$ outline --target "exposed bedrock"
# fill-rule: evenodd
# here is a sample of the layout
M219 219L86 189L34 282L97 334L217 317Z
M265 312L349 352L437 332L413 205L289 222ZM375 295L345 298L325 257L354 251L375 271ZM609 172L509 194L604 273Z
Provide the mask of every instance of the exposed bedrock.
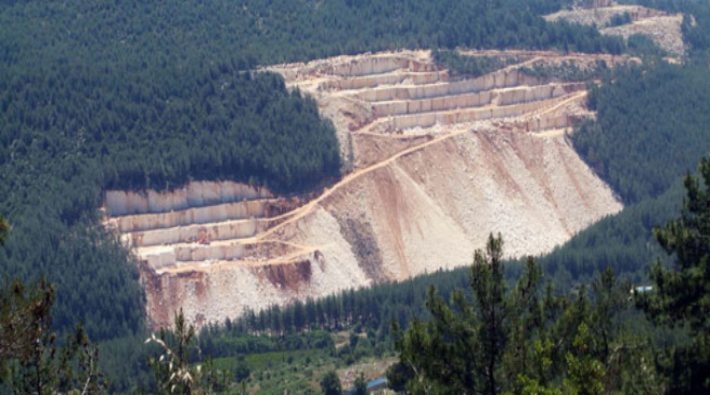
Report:
M354 90L368 88L373 88L382 85L393 85L405 83L416 85L430 84L448 81L448 73L445 71L436 71L432 72L396 72L378 75L373 75L351 78L329 80L319 85L319 89L330 90Z
M417 114L405 115L381 119L377 129L387 131L392 131L408 129L418 127L431 127L435 125L448 125L501 118L517 117L530 112L544 109L553 105L557 102L554 98L546 100L534 101L524 103L500 106L492 106L468 108L462 109L455 111L451 110L447 111L422 113Z
M529 76L515 68L511 68L488 74L478 78L447 83L434 84L419 86L400 86L377 88L358 93L356 97L362 100L372 102L399 100L411 100L422 99L468 93L475 93L488 90L512 87L523 85L538 85L542 83L541 79Z
M369 279L378 279L367 270L374 270L389 279L400 279L442 267L448 268L469 264L473 249L483 246L489 232L502 232L509 256L541 253L550 250L601 217L619 211L622 205L615 200L612 192L586 165L576 154L564 137L540 138L524 133L499 129L464 134L406 156L356 181L332 195L321 204L325 211L302 221L290 231L285 229L282 236L300 243L312 244L327 243L329 236L318 229L330 227L329 222L335 221L343 241L356 258L347 264L360 267ZM331 259L331 254L324 248L325 260Z
M254 242L243 243L237 240L231 242L207 244L183 244L167 247L142 249L141 254L146 267L158 271L179 269L187 263L192 264L221 262L228 261L250 261L255 262L271 260L301 251L293 246L276 241Z
M180 226L187 226L193 224L202 224L232 220L240 220L252 218L260 218L266 216L267 203L264 201L245 201L247 202L229 203L211 206L185 209L176 211L157 214L132 215L113 218L111 221L117 224L119 231L123 233L145 231L164 228L172 228Z
M328 64L318 67L318 72L322 74L327 74L346 77L354 77L388 73L399 69L403 69L414 72L430 72L437 71L438 67L434 63L423 62L405 57L386 55L354 58L346 62L334 64Z
M566 115L561 115L545 117L533 118L527 120L521 123L516 123L516 126L520 127L524 130L530 132L539 132L554 129L563 129L572 127L578 125L581 121L581 117L572 116L564 114Z
M309 297L314 298L329 294L348 287L355 287L368 282L359 269L340 265L336 259L325 262L321 251L315 251L282 263L270 263L255 265L238 262L225 264L214 270L188 271L177 273L160 273L148 267L142 267L141 274L146 291L146 307L151 327L171 326L175 312L182 308L188 321L199 326L229 317L236 318L248 308L259 309L275 304L282 304Z
M571 84L554 84L535 86L530 87L526 86L511 88L500 90L485 91L478 93L464 94L439 97L428 99L405 101L378 102L373 104L373 117L378 118L391 116L448 110L459 108L479 107L491 104L496 104L500 106L555 98L576 91L585 89L585 85L581 83L573 83Z
M229 221L200 225L193 225L143 231L130 233L132 245L137 247L157 245L196 242L201 239L212 241L236 239L248 238L254 236L259 231L264 231L271 222L267 219L261 220L255 219L250 219L235 221Z
M188 208L262 198L268 198L273 196L266 188L256 187L233 182L204 182L194 181L189 183L185 187L164 193L153 191L142 192L110 191L105 192L105 202L107 213L113 216L122 215L152 213L162 213L174 210L184 210Z

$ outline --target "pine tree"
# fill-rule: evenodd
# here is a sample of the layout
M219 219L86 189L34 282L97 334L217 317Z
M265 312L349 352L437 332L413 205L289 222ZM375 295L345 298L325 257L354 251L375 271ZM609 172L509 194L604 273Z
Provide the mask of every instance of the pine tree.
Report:
M707 393L710 389L710 380L707 372L710 372L710 227L710 161L704 157L699 164L700 179L690 174L685 177L684 182L686 196L682 203L680 218L667 222L664 227L654 228L654 234L660 245L673 258L672 269L665 268L660 260L656 261L650 272L650 277L655 284L652 292L637 295L640 305L648 314L654 322L671 327L688 327L690 332L691 345L678 347L674 354L675 367L672 373L672 392L677 393Z

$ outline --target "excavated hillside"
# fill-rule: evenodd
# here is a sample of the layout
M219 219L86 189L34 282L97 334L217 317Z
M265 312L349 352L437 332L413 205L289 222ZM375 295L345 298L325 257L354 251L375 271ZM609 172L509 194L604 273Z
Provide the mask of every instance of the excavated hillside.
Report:
M571 23L577 23L587 25L596 25L602 34L619 35L626 39L630 36L636 34L645 35L655 42L659 47L672 55L681 56L685 53L685 48L682 35L683 14L669 14L658 10L636 5L619 5L610 2L602 6L590 8L582 8L571 10L565 10L546 16L545 19L549 21L565 20ZM617 26L611 26L612 19L626 14L630 17L631 22Z
M164 194L109 191L106 195L107 225L117 230L140 258L142 279L146 289L148 317L154 326L169 326L173 312L182 307L187 318L197 325L239 315L246 308L258 309L271 304L321 296L346 288L399 279L429 271L469 264L474 250L483 246L490 231L502 233L509 256L544 253L601 217L618 212L622 207L611 191L578 156L563 133L581 118L595 115L584 109L585 83L529 76L524 70L535 65L574 64L583 69L604 61L609 66L630 60L622 57L515 51L467 52L469 56L513 56L518 63L478 78L450 78L448 72L432 62L430 52L403 52L339 57L302 64L285 65L268 69L282 74L289 85L315 97L323 114L335 123L347 172L338 183L308 196L286 198L275 196L267 190L231 183L191 183L183 189Z

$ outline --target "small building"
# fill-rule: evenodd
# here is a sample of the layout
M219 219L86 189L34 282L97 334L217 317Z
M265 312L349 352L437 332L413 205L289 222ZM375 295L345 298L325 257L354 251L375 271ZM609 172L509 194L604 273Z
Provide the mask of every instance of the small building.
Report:
M383 377L371 381L367 383L367 392L370 393L387 388L387 379ZM344 394L349 395L355 394L357 388L353 387L345 389Z
M653 291L653 286L636 286L638 287L633 288L630 293L632 294L636 293L637 294L645 293Z

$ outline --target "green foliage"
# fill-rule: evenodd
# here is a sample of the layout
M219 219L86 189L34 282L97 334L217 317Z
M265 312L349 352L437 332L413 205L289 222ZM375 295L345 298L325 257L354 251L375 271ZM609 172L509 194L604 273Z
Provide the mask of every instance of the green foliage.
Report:
M162 330L157 338L153 333L146 343L154 343L160 346L162 353L157 357L152 357L149 362L153 369L156 380L156 394L175 394L186 395L203 393L202 378L210 376L202 371L202 365L192 365L190 354L195 345L196 336L194 326L186 324L182 308L175 316L175 331Z
M607 79L601 86L592 90L590 94L590 102L597 111L597 120L585 122L571 137L575 147L582 157L602 178L606 180L627 204L638 202L645 198L658 196L668 189L677 179L694 166L706 150L705 143L710 137L710 131L706 126L710 120L710 99L706 93L710 87L710 80L707 68L690 66L675 66L661 62L649 67L630 66L614 69L613 80Z
M28 288L19 280L15 280L11 283L6 283L0 290L0 369L4 368L4 363L11 359L17 358L25 360L29 360L33 354L36 340L42 337L50 322L50 313L54 300L54 288L43 279L37 286Z
M433 60L442 68L448 69L450 77L460 77L475 78L498 70L512 64L518 63L518 59L514 57L476 56L461 55L458 51L452 50L434 50L432 53Z
M355 389L354 394L357 395L367 395L368 391L367 390L367 382L365 378L363 373L361 372L359 376L356 379L354 383L354 387Z
M627 39L627 52L631 55L643 57L645 62L658 61L658 57L667 55L666 51L660 48L649 36L642 34L632 34Z
M710 60L710 5L707 1L701 0L680 0L676 1L662 0L626 0L621 3L629 3L638 4L672 13L683 13L684 15L682 26L683 38L684 43L687 47L687 51L690 61L704 64L708 64Z
M320 383L321 390L324 395L342 395L342 389L340 381L335 371L332 370L327 372L321 380Z
M676 345L675 366L672 376L673 393L697 393L710 391L710 382L706 375L710 368L710 301L707 294L710 290L710 201L710 161L704 157L700 162L699 169L700 179L691 175L686 176L685 183L686 197L683 201L679 218L666 222L664 227L654 228L654 234L664 251L673 258L671 270L665 267L658 260L651 269L650 277L654 284L653 292L638 295L639 303L656 323L672 327L687 325L690 332L691 342L688 346Z
M618 281L611 270L606 270L593 285L590 295L583 285L575 295L556 297L552 286L543 287L541 269L532 259L528 260L525 270L512 291L506 292L500 259L502 241L491 236L485 253L477 251L471 271L472 303L463 297L461 292L454 292L450 305L431 291L427 306L433 318L428 322L414 320L406 332L400 333L396 325L396 347L401 361L390 369L387 376L398 389L405 385L410 393L465 393L488 394L506 393L595 394L620 392L632 388L663 388L656 385L653 365L641 364L649 370L635 372L627 362L653 358L650 350L638 346L645 340L626 335L625 322L618 319L629 308L628 285Z
M569 287L568 280L572 280L576 283L584 283L590 281L597 273L601 273L606 267L612 268L615 273L633 283L642 284L648 282L647 271L649 264L661 250L653 238L652 228L671 218L673 212L677 211L682 193L682 184L676 181L669 190L654 198L646 198L638 203L626 207L618 214L604 218L577 234L565 244L556 248L550 253L539 258L539 262L543 266L545 273L560 280L555 285L560 291Z
M589 343L593 341L588 327L583 322L579 327L578 332L574 341L574 352L567 352L566 359L570 376L565 381L564 386L567 393L575 395L601 395L604 390L603 381L605 373L601 362L597 360L591 355Z
M597 60L594 65L590 65L586 67L581 68L573 62L569 61L564 61L558 65L552 65L541 63L536 63L531 67L521 67L520 70L524 73L530 76L546 79L566 81L587 81L594 78L600 78L607 69L606 63L602 60Z
M237 382L241 382L249 378L250 374L250 370L246 364L239 364L234 370L234 380Z
M16 280L0 289L0 388L16 394L34 394L77 393L98 394L105 393L108 383L98 368L98 347L92 345L82 327L78 325L74 333L68 335L62 345L57 339L56 334L51 332L51 311L54 300L54 288L42 279L38 285L28 288L20 281Z
M625 13L616 14L612 16L608 22L607 21L606 27L614 27L632 23L633 21L631 14L627 12L623 12Z
M452 299L453 308L448 306L442 298L436 295L433 286L429 292L427 306L432 315L432 320L426 323L415 319L405 334L399 334L396 324L394 328L396 337L395 349L400 353L400 364L411 372L413 379L409 381L408 388L412 393L459 393L470 394L477 393L494 394L500 390L501 382L500 361L506 346L510 329L507 323L504 295L503 268L501 264L502 248L502 238L490 235L485 252L476 250L470 273L471 286L474 296L474 304L469 303L461 292L454 292Z

